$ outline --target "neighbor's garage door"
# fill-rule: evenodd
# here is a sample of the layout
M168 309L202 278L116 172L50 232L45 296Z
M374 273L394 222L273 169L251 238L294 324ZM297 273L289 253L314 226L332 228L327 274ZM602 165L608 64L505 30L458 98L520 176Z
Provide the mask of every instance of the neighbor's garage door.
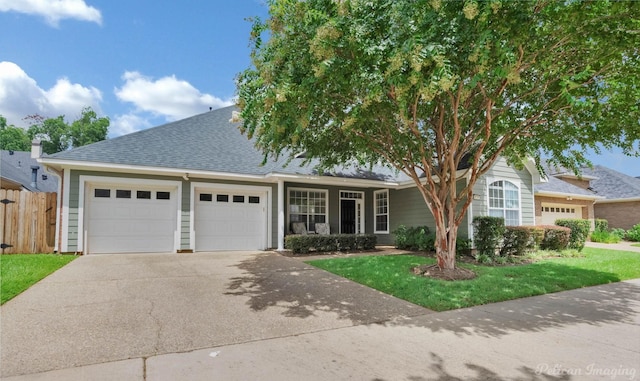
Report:
M549 204L542 203L542 223L546 225L554 225L557 219L582 219L582 211L581 206L577 205Z
M86 239L86 250L90 253L132 253L155 252L174 252L177 221L177 189L169 187L150 187L127 185L110 186L104 185L90 185L88 191L88 197L86 203L87 210Z
M267 192L249 192L241 190L215 189L196 189L195 200L195 251L243 250L262 250L266 248L267 226Z

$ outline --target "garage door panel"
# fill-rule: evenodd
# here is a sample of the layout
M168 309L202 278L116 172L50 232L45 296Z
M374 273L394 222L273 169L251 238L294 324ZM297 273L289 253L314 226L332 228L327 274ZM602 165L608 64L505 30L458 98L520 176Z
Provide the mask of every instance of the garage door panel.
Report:
M542 223L546 225L553 225L557 219L582 219L582 209L580 205L562 204L548 204L544 203L540 205L542 208L541 215L542 219Z
M266 215L266 193L258 193L239 190L222 190L209 189L196 191L195 224L195 246L197 251L236 250L260 250L266 248L266 236L267 232ZM200 194L206 194L204 201Z
M153 187L128 185L114 185L110 186L98 185L91 186L87 203L87 249L89 253L170 252L175 251L175 234L177 227L177 205L176 194L177 188L169 188L163 187L162 191L170 191L169 200L159 200L152 198L137 198L137 191L142 190L152 197L156 194ZM93 189L97 187L103 189L110 189L110 197L96 197ZM118 189L120 194L131 192L131 198L120 198L116 197Z

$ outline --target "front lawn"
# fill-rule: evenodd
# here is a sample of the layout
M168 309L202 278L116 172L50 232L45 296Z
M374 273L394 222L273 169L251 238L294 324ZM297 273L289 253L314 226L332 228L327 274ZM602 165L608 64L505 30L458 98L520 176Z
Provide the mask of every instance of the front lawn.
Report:
M29 288L29 287L70 262L77 256L67 255L37 254L18 254L14 255L0 255L0 304L3 304L17 295Z
M306 262L312 265L397 297L436 311L442 311L502 301L608 283L629 279L640 278L640 253L591 248L583 249L584 257L547 259L531 264L512 266L485 266L460 263L460 266L473 270L478 276L472 280L456 281L452 282L416 276L410 271L414 267L421 264L435 264L435 259L409 255L371 256L317 260Z

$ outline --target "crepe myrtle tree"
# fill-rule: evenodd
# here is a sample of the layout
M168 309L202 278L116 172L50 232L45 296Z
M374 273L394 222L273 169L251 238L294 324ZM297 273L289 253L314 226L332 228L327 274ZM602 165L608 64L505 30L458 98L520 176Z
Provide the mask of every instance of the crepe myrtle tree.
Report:
M525 158L549 157L553 163L576 170L589 162L582 152L620 146L625 154L638 155L640 81L639 58L640 36L640 2L590 1L552 1L328 0L269 0L269 19L253 21L251 40L251 66L237 76L237 102L240 112L233 117L241 122L241 131L256 142L267 158L305 152L308 159L318 159L322 170L341 164L369 165L383 162L412 178L435 219L437 264L440 269L455 269L455 247L457 231L471 202L474 183L503 155L510 164L521 167ZM457 179L466 178L465 187L456 188Z

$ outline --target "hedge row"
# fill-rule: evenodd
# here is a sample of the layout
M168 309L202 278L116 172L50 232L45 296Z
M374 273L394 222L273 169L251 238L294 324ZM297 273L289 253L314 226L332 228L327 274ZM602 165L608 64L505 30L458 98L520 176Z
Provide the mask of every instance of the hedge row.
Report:
M534 226L504 226L504 219L497 217L482 216L474 218L474 238L475 246L479 255L498 256L519 256L539 248L549 250L563 250L569 247L572 229L565 227L552 225Z
M289 235L285 237L285 247L291 250L295 254L305 254L311 251L322 252L346 251L353 250L374 250L377 242L377 236L370 234L360 234L356 235L352 234L333 234L331 235Z
M435 239L435 235L430 233L428 226L407 227L401 224L396 230L391 233L395 235L395 247L402 250L423 251L431 251L434 249Z
M426 226L408 227L401 225L391 233L395 235L395 247L398 249L416 251L426 251L428 252L435 251L435 233L431 233L429 228ZM459 236L456 241L456 254L467 254L471 249L471 240Z

